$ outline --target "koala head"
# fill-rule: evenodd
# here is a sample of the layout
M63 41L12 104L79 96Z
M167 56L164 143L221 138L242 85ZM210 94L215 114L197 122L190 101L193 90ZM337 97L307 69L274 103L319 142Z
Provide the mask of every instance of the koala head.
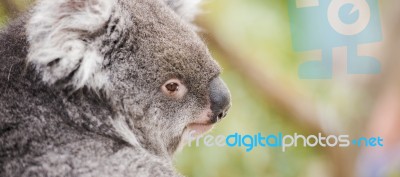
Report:
M44 82L51 86L74 91L84 88L88 88L94 92L104 92L113 105L115 113L111 118L116 122L114 126L124 139L133 145L151 149L156 153L173 154L189 132L194 130L197 135L205 132L212 128L213 124L224 118L230 106L230 94L226 86L219 76L221 69L211 56L206 46L195 32L194 27L190 23L194 16L196 6L199 0L47 0L41 0L36 5L27 25L27 33L29 44L28 62L34 66Z

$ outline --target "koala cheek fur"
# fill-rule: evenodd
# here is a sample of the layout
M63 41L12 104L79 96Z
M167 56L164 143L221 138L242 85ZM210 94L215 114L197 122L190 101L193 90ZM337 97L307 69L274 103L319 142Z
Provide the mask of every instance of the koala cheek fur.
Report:
M0 114L0 176L169 176L181 176L173 169L172 158L174 154L182 145L190 127L210 127L225 116L230 106L230 94L223 82L219 78L220 68L211 56L206 46L195 32L195 28L191 23L198 11L199 0L39 0L32 9L0 32L0 62L5 64L0 69L0 94Z

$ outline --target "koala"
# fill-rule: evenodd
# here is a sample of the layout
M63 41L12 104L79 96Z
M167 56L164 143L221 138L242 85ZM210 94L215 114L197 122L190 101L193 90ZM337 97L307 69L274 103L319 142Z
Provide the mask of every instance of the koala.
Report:
M221 68L211 56L206 46L196 32L196 28L191 22L195 16L199 0L38 0L30 10L11 22L0 33L0 177L63 176L111 176L115 177L182 176L173 168L172 157L185 143L189 134L193 133L198 136L205 133L226 116L231 104L230 92L220 77Z

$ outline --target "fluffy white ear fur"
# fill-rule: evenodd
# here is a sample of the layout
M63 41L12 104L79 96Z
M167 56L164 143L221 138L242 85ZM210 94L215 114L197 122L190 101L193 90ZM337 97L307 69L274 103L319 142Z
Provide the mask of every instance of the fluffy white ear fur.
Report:
M191 22L195 19L196 15L200 12L199 7L201 3L204 0L165 0L168 5L179 15L184 19L189 22Z
M110 18L115 1L111 0L39 0L27 25L27 32L28 40L30 45L28 57L28 62L34 65L41 74L43 81L49 84L54 84L58 82L67 82L65 84L76 89L82 88L84 86L88 86L94 89L99 89L104 87L107 82L107 74L101 71L103 58L94 44L84 40L83 35L89 35L94 33L105 25Z

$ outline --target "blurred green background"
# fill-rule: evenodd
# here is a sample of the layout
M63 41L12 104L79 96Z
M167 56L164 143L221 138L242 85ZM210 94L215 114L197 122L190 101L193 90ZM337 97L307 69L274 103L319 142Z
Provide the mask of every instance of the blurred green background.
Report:
M358 136L366 134L375 99L380 92L378 86L383 75L371 76L346 76L343 67L335 70L338 74L331 80L299 80L297 73L299 64L305 61L309 55L297 54L292 50L290 28L287 6L287 1L269 0L208 0L203 5L203 11L196 22L199 26L201 35L208 44L215 58L224 68L222 76L230 89L233 97L233 105L228 116L210 133L214 135L228 135L236 132L244 134L255 134L260 132L265 135L278 133L289 134L298 133L306 135L320 132L327 134L348 134L352 136ZM341 149L331 148L289 148L287 152L282 152L280 148L257 148L250 152L246 152L244 148L214 147L201 147L187 147L175 157L175 163L179 171L186 176L195 177L262 177L266 176L275 177L336 177L355 176L358 156L362 149L352 148ZM0 25L4 26L11 15L6 6L7 2L15 4L14 8L19 11L24 11L30 3L23 0L3 0L0 9ZM399 173L387 172L392 176L399 176Z
M254 0L215 0L204 3L204 13L200 18L202 24L206 23L208 27L204 33L211 33L224 43L232 51L236 51L235 55L241 55L249 63L259 66L259 79L268 78L287 86L287 91L291 92L291 88L306 89L297 83L297 66L301 61L297 59L291 48L290 27L286 1ZM278 148L256 148L250 152L246 152L244 148L212 147L203 146L197 147L187 147L176 157L176 163L180 171L185 175L192 177L259 177L263 176L280 177L295 177L328 176L329 170L329 160L325 153L317 148L294 148L284 153ZM228 115L210 134L217 135L228 135L236 132L244 134L255 134L260 132L265 135L278 133L291 134L295 132L307 134L308 132L276 110L274 103L264 99L260 94L264 91L248 80L245 74L241 73L229 62L230 58L223 55L217 47L209 46L214 56L224 69L222 76L231 90L233 106Z

